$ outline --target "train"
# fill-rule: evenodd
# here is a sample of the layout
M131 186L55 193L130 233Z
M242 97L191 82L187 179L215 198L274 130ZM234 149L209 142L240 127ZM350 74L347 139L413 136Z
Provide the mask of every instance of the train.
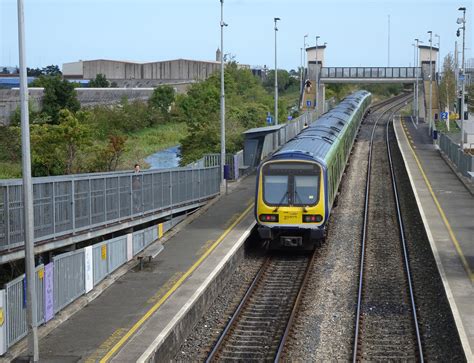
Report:
M255 205L254 211L260 237L270 249L313 249L320 245L325 239L328 221L349 156L360 125L367 112L369 112L372 96L370 92L361 90L354 93L345 98L334 108L309 125L266 160L261 163L257 170Z

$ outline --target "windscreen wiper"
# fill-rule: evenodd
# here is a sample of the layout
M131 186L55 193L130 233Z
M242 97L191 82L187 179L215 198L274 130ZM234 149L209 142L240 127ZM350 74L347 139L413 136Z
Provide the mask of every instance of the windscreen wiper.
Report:
M285 194L283 196L280 201L277 205L275 209L274 208L273 213L277 212L279 208L283 205L283 200L284 202L285 197L287 197L289 193L288 194L288 189Z
M303 211L305 213L307 213L307 211L306 207L305 207L303 202L297 191L295 189L295 193L294 191L296 197L298 198L302 205Z

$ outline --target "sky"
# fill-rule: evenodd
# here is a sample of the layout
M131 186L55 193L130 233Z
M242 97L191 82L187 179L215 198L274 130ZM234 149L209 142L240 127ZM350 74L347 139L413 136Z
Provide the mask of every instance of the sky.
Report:
M279 17L277 38L278 68L295 69L301 64L301 49L304 45L304 34L308 46L315 46L315 35L321 36L317 44L327 43L324 66L412 66L414 61L413 39L418 38L428 45L428 29L441 36L441 57L454 52L454 44L457 39L461 49L462 37L456 38L457 18L462 16L462 12L457 10L460 6L466 7L466 59L473 57L472 0L400 0L396 1L370 0L224 0L224 20L228 25L224 30L224 53L230 53L238 63L274 68L274 17ZM215 53L220 44L220 0L24 0L26 36L26 66L33 68L81 60L100 59L128 60L141 62L178 59L215 60ZM0 66L15 66L19 64L18 53L17 0L0 0ZM390 59L388 55L388 15L390 15ZM433 36L433 47L439 39Z

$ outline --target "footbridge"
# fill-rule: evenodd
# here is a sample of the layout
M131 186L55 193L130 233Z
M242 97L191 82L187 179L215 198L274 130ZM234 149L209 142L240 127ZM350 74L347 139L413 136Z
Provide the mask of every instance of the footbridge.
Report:
M305 110L316 110L318 115L326 112L325 105L325 90L326 84L337 84L350 83L354 84L383 83L400 83L412 85L414 90L417 85L420 95L417 106L422 118L427 118L426 112L429 108L430 98L429 88L431 90L431 100L432 118L436 119L439 113L439 101L436 69L439 48L419 45L416 65L408 67L379 67L375 66L339 67L329 67L324 64L326 45L306 47L306 63L302 82L305 86L301 90L301 108Z

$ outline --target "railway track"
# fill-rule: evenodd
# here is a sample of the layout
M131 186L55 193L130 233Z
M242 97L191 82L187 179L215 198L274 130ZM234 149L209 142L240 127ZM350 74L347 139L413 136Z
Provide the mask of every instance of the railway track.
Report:
M380 114L375 120L370 140L365 198L364 218L362 234L359 283L353 352L353 361L370 360L417 360L423 362L423 352L419 329L404 230L400 207L396 180L394 174L391 156L388 130L389 124L395 112L401 108L410 96L397 99L394 103L382 105L385 109L380 108ZM380 124L385 123L385 141L384 131ZM371 172L376 169L377 174Z
M314 252L311 256L305 255L283 256L269 256L256 276L238 307L205 362L236 360L278 360L280 356L301 297L301 292L304 288L314 257Z

